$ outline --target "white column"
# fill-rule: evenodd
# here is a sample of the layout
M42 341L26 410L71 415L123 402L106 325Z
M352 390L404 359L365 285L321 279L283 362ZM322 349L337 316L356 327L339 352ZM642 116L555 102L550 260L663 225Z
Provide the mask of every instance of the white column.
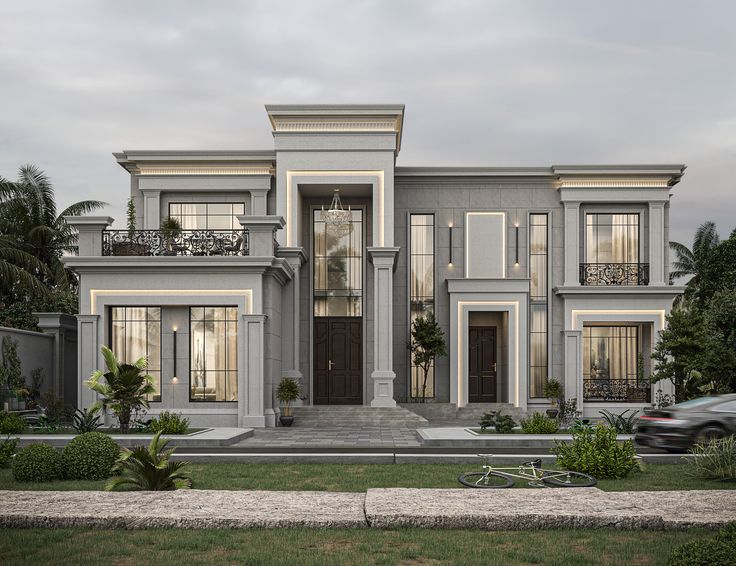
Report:
M250 189L251 203L251 207L250 214L257 216L267 216L267 196L269 189Z
M255 314L242 314L241 318L242 322L242 336L239 354L238 391L238 426L242 427L261 426L275 426L275 415L272 407L271 390L271 383L265 384L264 357L264 329L265 315Z
M99 369L105 369L98 365L100 360L98 333L98 325L100 316L95 314L77 314L78 332L78 370L79 380L78 404L79 408L86 408L96 402L97 395L83 383L91 377L93 372Z
M664 279L665 271L665 238L664 229L665 225L664 206L665 202L649 202L649 284L653 286L664 286L666 283Z
M392 279L395 260L400 248L368 247L367 251L374 268L374 370L371 375L374 386L374 396L371 402L371 407L395 407L396 403L393 397L393 384L395 377L395 373L392 368L393 356L392 348L393 342L392 296L393 292Z
M576 330L563 330L564 342L564 380L562 384L564 389L566 399L577 398L577 409L582 412L584 403L583 382L582 353L582 331Z
M278 256L286 259L294 272L292 280L284 290L282 336L282 360L283 376L295 379L301 386L303 394L306 390L305 385L302 381L302 374L300 370L300 301L301 297L300 286L300 268L306 261L306 255L302 247L291 248L279 247ZM294 405L300 405L302 400L297 400Z
M64 220L78 232L78 256L102 256L102 232L108 228L113 222L113 218L100 216L65 216Z
M157 189L141 189L143 196L143 214L144 224L143 229L148 230L159 230L161 222L160 209L160 197L161 191Z
M580 224L579 220L580 214L580 202L564 202L564 282L563 286L579 286L580 242Z

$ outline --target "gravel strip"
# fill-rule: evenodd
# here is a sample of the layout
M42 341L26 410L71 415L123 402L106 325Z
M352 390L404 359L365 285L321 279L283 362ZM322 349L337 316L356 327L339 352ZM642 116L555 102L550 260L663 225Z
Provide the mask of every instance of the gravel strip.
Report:
M730 521L736 521L736 491L718 490L704 491L634 492L604 492L596 488L554 489L370 489L366 497L366 518L372 527L383 528L409 526L436 528L476 528L490 530L515 530L561 528L680 529L694 526L716 528Z
M290 492L264 491L181 490L170 492L22 491L0 491L0 527L46 527L53 528L74 527L97 528L162 528L173 527L197 529L204 528L291 527L329 527L342 528L367 527L364 512L365 493Z

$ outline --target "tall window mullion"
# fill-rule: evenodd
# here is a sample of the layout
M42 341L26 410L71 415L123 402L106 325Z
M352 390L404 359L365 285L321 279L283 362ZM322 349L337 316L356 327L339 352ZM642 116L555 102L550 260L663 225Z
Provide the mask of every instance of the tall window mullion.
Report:
M548 237L549 233L548 214L544 213L534 213L529 216L530 225L529 231L530 311L530 384L529 393L532 398L543 397L544 385L548 376Z
M435 219L434 214L418 214L410 214L409 231L409 302L410 306L409 333L414 320L430 313L435 313L435 279L434 268L435 260L434 229ZM410 370L410 397L421 397L424 377L423 371L420 367L414 366L410 358L409 364ZM426 389L426 397L431 398L435 397L434 366L433 362L428 374Z

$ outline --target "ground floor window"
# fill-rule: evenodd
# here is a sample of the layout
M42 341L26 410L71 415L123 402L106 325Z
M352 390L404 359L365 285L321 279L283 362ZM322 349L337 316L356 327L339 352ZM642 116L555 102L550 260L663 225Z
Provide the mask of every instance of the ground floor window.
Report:
M190 401L209 401L218 402L237 401L237 307L214 307L200 306L190 308Z
M132 364L142 357L147 359L147 373L154 377L154 385L156 392L149 397L149 401L157 402L161 400L161 307L111 307L111 330L110 335L111 349L120 361Z
M583 363L584 391L586 400L618 401L646 401L649 389L648 384L640 382L641 378L638 373L639 339L639 326L621 326L584 326L583 331Z

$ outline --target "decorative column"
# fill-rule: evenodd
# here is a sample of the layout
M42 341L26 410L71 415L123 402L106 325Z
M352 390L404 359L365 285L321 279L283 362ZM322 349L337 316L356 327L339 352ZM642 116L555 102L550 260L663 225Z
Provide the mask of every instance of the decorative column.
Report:
M580 215L580 202L568 202L563 202L564 208L564 281L563 286L580 286L580 236L580 223L579 219Z
M582 331L578 330L563 330L564 342L564 360L563 364L564 372L563 384L565 399L577 398L577 410L582 412L584 404L583 372L582 363Z
M160 199L161 191L158 189L148 189L140 188L141 192L143 195L143 229L148 230L158 230L161 224Z
M664 202L649 202L649 285L656 286L663 286L667 284L664 279L665 271L665 240L664 231L665 223Z
M275 414L272 406L271 389L271 381L265 376L264 365L265 350L264 335L265 314L242 314L241 318L242 324L242 339L239 353L240 359L238 375L238 427L267 426L275 426Z
M78 256L102 256L102 232L108 228L113 222L113 218L100 216L65 216L64 220L78 232Z
M258 216L263 216L267 215L267 195L270 189L266 188L266 189L250 189L251 203L251 215Z
M275 233L277 229L283 228L285 223L283 218L279 216L259 216L241 215L236 218L248 232L249 256L264 257L273 257L275 249Z
M300 302L301 298L300 287L300 269L307 259L304 249L300 247L280 247L277 252L279 257L284 257L294 272L293 278L284 291L283 303L282 346L282 370L283 376L293 379L299 384L303 395L307 390L303 382L300 367ZM298 400L294 405L300 405L302 400Z
M393 306L392 296L393 292L392 279L396 258L400 248L396 247L368 247L367 252L374 267L374 369L371 375L374 386L374 394L371 407L395 407L396 403L393 397L393 384L395 377L395 373L392 368L393 356L392 348L393 342Z
M101 355L99 346L98 327L100 316L95 314L81 314L77 316L78 328L78 379L83 382L89 379L94 371L100 369L104 369L100 364ZM97 394L91 390L82 383L79 383L78 408L87 408L97 401Z

